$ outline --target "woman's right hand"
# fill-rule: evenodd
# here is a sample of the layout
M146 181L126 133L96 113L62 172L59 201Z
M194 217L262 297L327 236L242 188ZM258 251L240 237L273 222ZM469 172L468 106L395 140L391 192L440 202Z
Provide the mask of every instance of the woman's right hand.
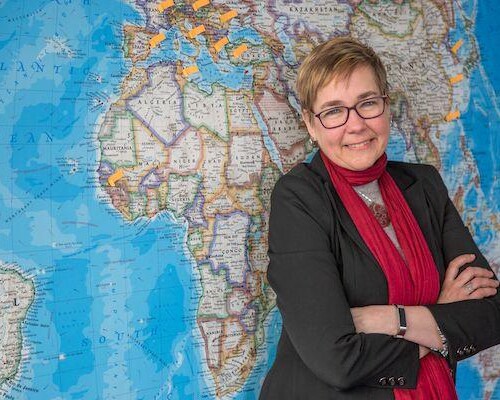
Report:
M480 299L491 296L496 294L500 282L494 276L493 272L487 269L478 267L468 266L460 272L460 268L472 262L475 258L475 254L463 254L453 259L449 264L446 270L445 277L437 303L448 303L465 300L474 299Z

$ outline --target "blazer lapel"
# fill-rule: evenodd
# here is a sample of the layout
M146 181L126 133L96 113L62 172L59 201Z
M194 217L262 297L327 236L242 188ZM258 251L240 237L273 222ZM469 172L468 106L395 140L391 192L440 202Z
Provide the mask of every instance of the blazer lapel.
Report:
M373 255L361 237L355 225L347 211L333 186L329 175L320 156L318 151L310 163L310 168L321 177L328 196L336 215L339 217L340 224L349 237L353 240L364 253L371 258L376 265L378 265L378 263Z
M405 169L397 168L398 163L389 162L387 169L389 173L396 183L402 192L404 197L413 213L417 222L418 223L431 252L434 260L440 272L444 270L441 257L439 256L440 252L438 247L436 241L431 240L437 234L433 230L432 219L429 211L431 206L428 204L424 186L422 180L412 175L410 176Z
M387 168L389 173L396 183L402 192L420 227L427 242L435 262L439 266L438 270L442 271L438 248L435 241L431 241L435 234L432 230L431 218L422 182L413 175L408 174L405 168L398 167L399 163L389 162ZM331 182L329 175L318 152L313 158L309 166L312 170L322 178L323 184L326 189L329 199L342 227L347 234L359 247L362 251L372 259L374 263L378 265L378 263L364 242Z

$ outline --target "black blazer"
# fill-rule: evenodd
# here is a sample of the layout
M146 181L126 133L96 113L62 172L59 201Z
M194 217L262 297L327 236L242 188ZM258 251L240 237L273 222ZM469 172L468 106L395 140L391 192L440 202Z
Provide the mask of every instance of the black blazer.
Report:
M356 334L350 311L350 307L384 304L388 301L387 282L383 272L361 238L331 183L328 173L320 157L317 153L310 164L300 164L279 179L272 193L269 233L269 258L268 279L277 296L277 304L283 319L283 327L275 361L266 378L259 399L307 400L338 399L393 399L393 387L415 388L419 366L418 344L381 334ZM449 198L439 173L431 166L389 161L387 168L404 195L422 230L431 251L442 282L446 266L456 256L466 253L476 253L474 265L491 269L486 260L480 252ZM471 356L484 349L500 343L500 293L487 299L428 306L449 343L449 364L454 373L457 361Z

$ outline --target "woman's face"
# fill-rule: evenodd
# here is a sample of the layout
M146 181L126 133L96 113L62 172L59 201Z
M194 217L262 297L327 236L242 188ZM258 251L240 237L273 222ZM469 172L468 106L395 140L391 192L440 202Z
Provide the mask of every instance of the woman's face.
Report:
M389 105L386 103L384 112L378 117L371 119L363 119L354 110L350 110L347 122L342 126L331 129L325 128L317 117L313 117L312 124L308 114L304 112L303 117L312 140L316 141L319 147L331 161L340 166L351 170L360 171L370 168L386 150L390 129L390 114ZM371 68L367 66L360 66L354 70L349 79L332 79L326 86L319 90L313 106L314 115L336 106L342 106L351 107L361 101L375 96L382 95L376 83L375 76Z

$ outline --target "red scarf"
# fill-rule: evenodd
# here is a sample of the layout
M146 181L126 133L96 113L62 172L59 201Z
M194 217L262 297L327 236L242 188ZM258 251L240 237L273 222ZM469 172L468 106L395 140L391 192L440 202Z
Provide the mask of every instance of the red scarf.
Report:
M373 166L364 171L352 171L341 167L333 163L321 151L321 156L330 176L332 183L354 223L360 235L384 272L388 286L388 304L418 305L435 304L440 293L439 274L424 236L412 212L397 185L386 170L387 157L384 153ZM421 359L416 389L393 389L396 400L424 399L429 400L447 400L458 399L448 364L443 357L430 353ZM405 261L372 213L352 187L365 184L378 179L381 194L406 261Z

